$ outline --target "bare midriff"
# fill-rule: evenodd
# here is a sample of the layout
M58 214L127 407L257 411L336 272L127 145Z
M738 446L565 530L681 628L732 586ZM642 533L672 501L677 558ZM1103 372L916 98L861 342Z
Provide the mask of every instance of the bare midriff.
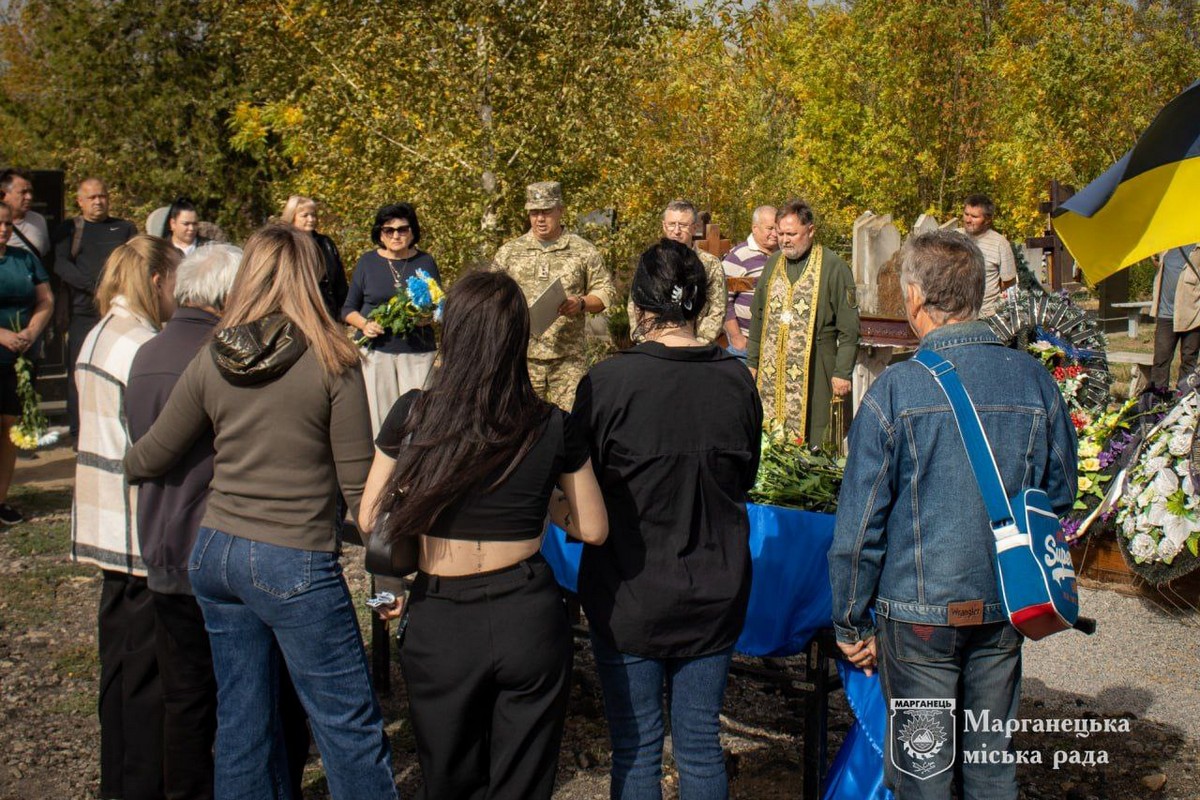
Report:
M419 563L420 570L428 574L449 577L463 576L498 570L514 565L536 554L541 548L541 537L519 541L486 541L449 539L421 536Z

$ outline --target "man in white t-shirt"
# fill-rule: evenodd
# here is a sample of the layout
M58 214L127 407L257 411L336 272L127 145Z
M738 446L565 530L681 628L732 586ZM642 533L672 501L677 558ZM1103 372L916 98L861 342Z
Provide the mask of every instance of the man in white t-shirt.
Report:
M9 242L9 246L32 252L46 265L50 247L50 238L47 224L43 216L31 209L33 198L32 176L26 171L18 169L7 169L0 173L0 196L12 212L14 233Z
M992 228L995 209L993 201L984 194L973 194L965 199L962 222L964 231L971 237L984 256L985 268L985 282L983 304L980 313L980 318L993 315L1003 301L1005 291L1016 283L1017 278L1015 260L1011 245L1007 239Z

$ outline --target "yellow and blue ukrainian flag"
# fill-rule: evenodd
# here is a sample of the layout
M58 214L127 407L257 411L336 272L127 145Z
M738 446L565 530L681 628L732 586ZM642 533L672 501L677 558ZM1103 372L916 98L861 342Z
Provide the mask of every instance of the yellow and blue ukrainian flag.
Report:
M1123 158L1060 207L1053 217L1054 228L1088 279L1094 283L1159 251L1200 241L1200 81L1195 82L1162 109L1133 148Z

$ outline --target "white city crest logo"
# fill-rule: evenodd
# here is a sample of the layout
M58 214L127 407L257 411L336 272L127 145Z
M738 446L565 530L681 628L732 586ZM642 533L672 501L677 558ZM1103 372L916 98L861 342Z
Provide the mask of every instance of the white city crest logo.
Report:
M937 699L891 699L891 739L890 754L893 765L900 771L920 780L925 780L944 772L953 765L956 749L955 700Z

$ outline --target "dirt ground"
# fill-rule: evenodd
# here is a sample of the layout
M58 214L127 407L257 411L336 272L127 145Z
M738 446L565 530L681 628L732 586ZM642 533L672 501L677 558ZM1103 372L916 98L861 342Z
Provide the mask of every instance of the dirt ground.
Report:
M94 708L98 674L95 615L101 582L95 570L68 562L71 452L63 447L20 463L12 502L26 514L27 522L0 532L0 692L5 717L0 726L0 799L94 798L98 782L98 724ZM1139 716L1138 709L1128 708L1132 733L1099 735L1080 740L1071 734L1018 734L1015 745L1023 751L1042 751L1045 763L1020 768L1024 798L1065 798L1069 800L1200 797L1197 738L1178 727ZM733 797L768 800L801 796L804 697L766 681L736 673L730 680L724 718ZM588 800L607 797L610 758L599 689L588 647L579 642L567 735L560 761L557 799ZM1113 712L1087 685L1050 691L1027 673L1023 718L1112 718ZM393 692L382 699L394 753L394 766L403 797L411 797L420 781L402 681L393 662ZM841 693L832 697L828 753L834 754L852 720ZM1109 765L1066 764L1054 770L1050 754L1086 750L1109 753ZM328 797L318 759L314 754L307 771L305 796L311 800ZM366 579L360 565L361 554L351 549L344 558L353 591L365 597ZM667 798L678 796L668 757Z

